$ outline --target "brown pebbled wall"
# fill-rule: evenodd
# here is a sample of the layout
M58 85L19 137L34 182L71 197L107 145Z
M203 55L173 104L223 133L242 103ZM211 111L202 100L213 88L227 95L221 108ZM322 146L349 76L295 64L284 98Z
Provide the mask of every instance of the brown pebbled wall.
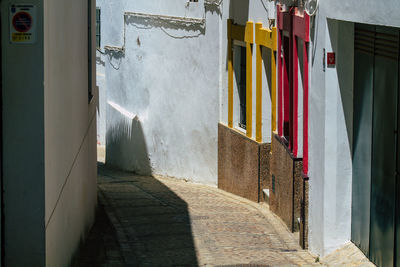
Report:
M269 143L259 144L260 153L260 179L259 194L260 198L259 201L262 202L266 200L262 191L264 189L269 189L270 183L270 168L271 148L271 144Z
M302 190L301 204L302 204L301 214L300 231L300 237L299 242L300 240L300 246L304 249L308 249L308 215L309 195L309 181L308 177L303 177Z
M271 147L272 152L271 163L270 173L271 171L270 189L270 209L280 217L286 224L289 229L293 232L295 232L299 230L298 218L300 218L301 212L301 199L303 195L302 190L303 186L302 169L302 159L293 158L292 154L282 142L279 136L273 135Z
M302 205L301 205L303 193L302 188L303 190L303 177L302 172L303 170L302 159L295 159L293 160L294 168L293 178L294 184L293 188L294 192L293 207L294 207L293 218L293 231L298 231L300 226L299 224L299 220L301 216L301 211Z
M262 189L268 188L270 144L260 144L241 133L220 123L218 125L218 188L256 202L262 201Z

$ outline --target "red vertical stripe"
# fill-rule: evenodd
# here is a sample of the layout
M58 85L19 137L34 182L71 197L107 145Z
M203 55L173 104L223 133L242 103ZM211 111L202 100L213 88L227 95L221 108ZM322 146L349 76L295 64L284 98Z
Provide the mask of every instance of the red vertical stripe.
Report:
M281 36L281 30L278 30L278 49L277 47L278 52L278 56L277 60L278 62L278 132L279 136L283 136L283 129L282 108L282 58L281 49L282 43ZM278 12L278 17L279 15L279 10ZM279 24L279 20L278 18L278 22Z
M309 77L308 66L309 68L308 61L308 43L304 42L303 55L304 72L303 83L304 92L303 97L304 97L303 112L303 172L307 177L308 175L308 165L309 161L308 156L308 137L309 107Z

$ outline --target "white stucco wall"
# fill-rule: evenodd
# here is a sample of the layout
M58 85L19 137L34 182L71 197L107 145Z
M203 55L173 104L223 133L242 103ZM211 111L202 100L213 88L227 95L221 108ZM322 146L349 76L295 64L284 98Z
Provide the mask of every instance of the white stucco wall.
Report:
M310 250L323 256L341 246L351 238L351 195L352 173L351 152L352 146L353 90L354 50L353 46L354 38L354 22L400 27L400 18L396 15L400 10L397 0L381 2L370 0L362 2L352 0L348 1L341 0L339 1L320 1L320 6L311 29L312 40L310 53L311 71L310 102L309 146L310 208L309 215L310 229L309 238ZM323 50L336 53L336 67L323 70Z
M44 93L45 179L45 196L46 262L46 266L65 266L69 264L78 247L93 223L97 201L96 150L96 106L97 98L95 97L88 104L88 12L87 1L73 0L44 0ZM92 8L94 13L95 0Z
M106 55L99 51L96 51L96 84L98 87L98 94L97 117L97 144L105 147L106 139L106 105L107 101L106 96L107 89L106 88L105 62L107 59Z
M100 47L96 49L96 84L98 87L98 96L97 119L97 144L105 147L106 139L106 108L107 102L106 93L107 91L106 86L105 63L107 60L107 56L104 52L103 45L104 47L104 41L111 36L107 36L106 32L103 27L109 23L105 18L110 15L106 13L110 7L110 1L100 0L96 0L96 7L100 9ZM110 16L111 21L114 19Z
M106 55L105 66L107 97L107 112L106 163L121 168L140 173L152 173L172 176L215 185L217 181L217 126L219 115L219 83L220 45L219 41L221 17L217 9L205 11L204 2L188 3L184 0L170 2L154 1L107 1L98 3L102 8L102 45L123 46L124 12L130 12L205 19L204 29L194 26L186 29L174 26L167 22L160 24L157 20L148 24L143 20L132 18L126 19L125 51Z

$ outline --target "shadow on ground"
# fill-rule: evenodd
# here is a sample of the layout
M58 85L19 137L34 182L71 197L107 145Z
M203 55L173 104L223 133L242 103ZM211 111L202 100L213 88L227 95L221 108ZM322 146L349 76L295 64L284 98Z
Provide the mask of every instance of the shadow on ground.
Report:
M289 232L285 224L269 211L267 207L222 191L214 187L190 183L166 177L139 176L131 173L108 169L103 165L99 165L98 187L99 209L96 222L79 254L76 266L177 266L256 267L277 266L281 267L298 266L321 266L311 254L299 248L297 236Z
M108 169L100 163L99 168L98 189L99 207L96 222L80 252L75 266L198 266L187 204L166 186L151 176L135 176L131 174Z

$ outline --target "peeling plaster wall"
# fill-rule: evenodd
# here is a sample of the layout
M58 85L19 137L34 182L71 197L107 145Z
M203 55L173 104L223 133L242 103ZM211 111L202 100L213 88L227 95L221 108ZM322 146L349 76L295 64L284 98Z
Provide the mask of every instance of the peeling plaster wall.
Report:
M218 8L209 5L205 13L204 2L190 3L184 0L171 1L155 0L137 1L98 1L97 5L102 8L102 51L106 45L122 47L125 43L125 52L107 52L103 57L105 64L105 81L106 95L106 144L106 164L143 174L162 174L209 184L217 184L217 128L219 115L220 57L220 46L221 14ZM204 28L197 25L182 27L158 20L149 21L134 17L129 17L124 21L124 12L131 12L205 19Z
M310 58L311 66L311 81L309 101L310 105L309 130L309 166L310 188L309 227L310 225L309 242L311 251L322 256L328 254L350 240L351 236L351 194L352 172L351 151L352 147L353 89L354 50L353 46L354 38L354 22L400 27L400 19L397 15L400 9L397 1L381 1L366 0L361 3L355 0L341 1L320 1L320 7L315 17L312 21ZM336 67L323 70L323 52L325 48L327 52L336 52Z

